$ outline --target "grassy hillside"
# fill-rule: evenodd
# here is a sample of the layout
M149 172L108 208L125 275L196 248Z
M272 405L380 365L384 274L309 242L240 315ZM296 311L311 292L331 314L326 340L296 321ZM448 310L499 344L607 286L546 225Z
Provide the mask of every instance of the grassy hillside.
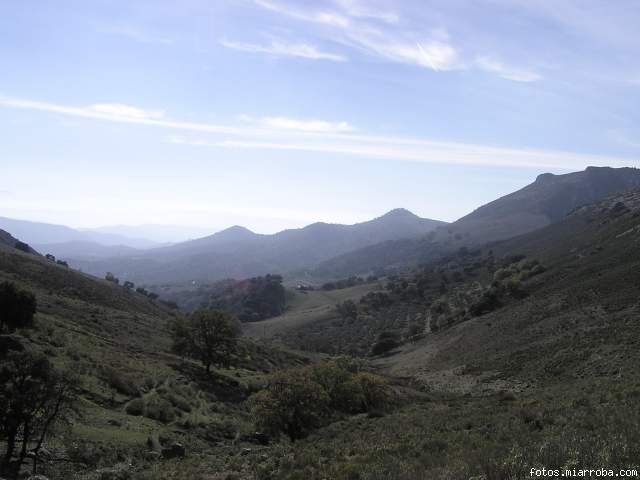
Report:
M528 478L531 468L590 468L594 465L615 469L633 468L639 456L640 413L636 404L640 394L639 349L640 340L638 290L640 282L640 192L636 191L576 210L563 222L506 242L489 245L476 252L463 252L425 270L401 277L389 291L392 303L381 310L383 318L419 305L428 317L423 334L404 338L404 344L373 361L382 373L396 379L397 409L382 418L353 418L319 431L296 445L280 458L279 478L305 478L482 479ZM492 310L470 314L470 308L480 297L472 292L492 285L498 271L502 282L520 281L518 295L503 294ZM443 290L418 282L444 276L449 279ZM536 258L544 268L524 275L527 259ZM434 315L443 315L445 320L435 332L428 327ZM371 325L370 311L353 320ZM342 324L332 324L340 339L347 334ZM435 304L451 306L445 312L430 309Z
M640 455L640 412L636 406L640 390L640 341L638 289L640 282L640 191L632 191L575 210L563 221L513 239L454 252L436 262L386 278L379 284L363 284L343 290L297 292L284 316L245 325L247 336L254 338L234 368L218 371L208 379L199 365L171 356L166 325L172 313L143 296L16 251L2 250L0 260L1 279L9 279L36 293L39 307L36 330L24 332L28 345L46 352L58 367L71 366L84 379L81 401L68 429L60 432L48 446L56 455L74 462L50 462L44 471L53 478L203 479L419 479L527 479L531 468L633 468ZM388 378L393 392L388 409L341 417L294 443L283 439L257 445L246 399L265 381L265 374L309 361L278 344L321 352L369 355L383 333L394 334L394 345L383 354L369 357L373 367ZM150 458L145 441L156 433L164 443L178 441L187 447L187 456L180 460ZM351 301L356 308L334 308Z
M283 315L259 322L250 323L243 325L245 335L257 339L280 339L286 336L292 330L312 328L312 324L338 319L335 309L336 304L349 300L358 300L370 291L380 288L379 284L365 284L339 290L328 291L318 290L303 292L295 292L288 302L287 310ZM293 342L287 342L291 346L304 349L304 345Z
M73 415L67 418L65 424L46 445L51 457L59 459L46 462L40 470L52 479L130 478L129 470L139 472L153 470L156 460L147 457L149 435L158 436L165 446L177 441L186 446L190 455L206 454L216 458L223 456L217 465L224 468L229 450L239 451L244 443L237 438L252 431L244 401L267 372L305 363L304 357L243 341L240 353L231 370L215 370L212 376L207 376L200 365L169 354L171 341L167 324L174 314L145 296L80 273L35 256L0 246L0 281L10 281L35 294L38 306L34 329L21 330L19 340L26 348L45 353L57 368L80 375L81 393Z

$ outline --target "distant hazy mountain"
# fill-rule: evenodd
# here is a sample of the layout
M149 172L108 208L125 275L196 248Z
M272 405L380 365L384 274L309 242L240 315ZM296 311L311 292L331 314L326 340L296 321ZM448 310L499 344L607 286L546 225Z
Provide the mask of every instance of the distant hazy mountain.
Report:
M373 220L353 225L315 223L303 228L286 230L272 235L260 235L237 225L207 237L145 252L139 252L129 257L114 258L91 262L69 256L70 262L86 271L100 276L109 270L118 276L138 282L151 283L197 281L211 281L226 278L242 278L269 273L280 273L311 268L326 259L373 244L389 240L421 236L444 224L439 221L421 218L406 210L397 209Z
M66 226L0 217L0 228L6 231L28 243L34 245L41 245L60 244L70 242L91 242L108 246L122 245L134 248L149 248L160 245L157 243L149 240L138 238L132 238L116 234L77 230Z
M114 257L135 255L140 250L123 245L103 245L95 242L75 241L68 242L50 244L34 245L35 249L44 254L52 254L57 257L62 259L71 257L86 260L93 260Z
M383 268L396 267L400 268L426 262L464 246L474 246L487 242L511 238L546 226L561 220L570 212L578 207L596 202L611 194L640 187L640 169L631 168L589 167L584 171L561 175L545 174L539 175L535 181L522 189L489 203L453 223L437 229L427 237L389 241L344 254L320 263L314 273L321 277L339 277Z
M99 234L111 234L131 238L147 239L158 244L163 244L180 242L203 237L209 234L213 229L209 228L175 225L142 224L144 225L122 225L106 226L89 229L82 229L83 232L91 232Z

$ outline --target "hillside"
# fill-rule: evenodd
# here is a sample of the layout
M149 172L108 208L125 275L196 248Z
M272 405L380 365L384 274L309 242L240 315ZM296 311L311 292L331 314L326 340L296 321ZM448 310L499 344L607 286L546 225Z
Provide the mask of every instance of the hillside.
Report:
M242 358L236 360L233 370L217 369L208 377L196 362L182 359L170 353L169 323L176 313L145 296L109 282L91 277L37 256L27 254L5 246L0 246L0 282L8 281L35 295L37 302L35 328L22 330L12 335L0 335L3 348L8 344L14 349L17 342L29 351L44 353L56 368L78 376L80 381L79 399L54 435L46 441L47 454L41 463L39 472L54 480L124 478L132 460L139 471L152 470L156 457L149 458L147 440L151 435L167 446L179 441L188 446L189 454L207 454L221 468L225 468L227 453L238 449L233 441L247 421L246 409L243 403L255 382L273 369L302 364L309 361L297 355L241 341Z
M382 419L360 419L329 427L294 445L294 462L284 469L288 474L310 468L318 454L328 458L323 471L336 476L357 472L360 478L527 478L531 468L567 468L571 465L604 465L611 469L632 468L640 452L637 445L640 417L636 406L640 335L638 324L638 286L640 282L640 189L579 208L561 221L517 238L458 253L420 270L391 279L384 292L386 298L371 295L358 302L358 315L341 321L320 319L279 337L292 343L301 342L332 352L334 343L344 351L358 344L336 343L337 339L360 339L359 331L396 332L400 343L373 361L381 373L404 382L404 403ZM498 301L487 304L487 295L493 288ZM349 457L334 456L343 449L349 449ZM311 341L320 335L325 342Z
M532 467L601 464L613 469L632 467L639 454L640 416L637 409L640 330L637 325L640 276L640 190L633 190L576 209L562 220L515 238L459 250L424 266L386 277L380 281L339 290L298 292L282 316L245 325L245 331L259 343L247 342L245 352L232 369L218 369L207 379L199 365L170 354L167 322L173 314L147 297L10 248L0 247L0 280L10 280L37 294L36 330L25 332L24 344L47 353L58 367L71 366L82 375L83 388L78 412L71 419L72 428L46 445L56 456L78 462L47 462L44 472L52 478L120 478L170 480L181 478L295 479L304 471L309 478L388 478L483 479L522 478ZM248 413L248 394L260 388L266 373L308 362L285 346L319 352L315 360L330 354L352 353L370 359L374 368L391 384L392 400L384 411L341 417L294 443L274 438L260 445ZM156 435L166 444L177 441L187 446L186 459L161 459L148 453L148 436ZM382 339L388 343L380 355L369 356Z
M0 246L7 247L13 249L21 249L28 253L37 254L35 249L14 237L9 233L3 230L0 230Z
M201 281L207 282L228 278L238 279L272 273L284 273L294 271L306 271L326 259L383 241L421 236L440 226L443 222L420 218L408 211L397 209L371 221L350 225L315 223L300 229L287 230L271 235L256 234L243 227L235 226L207 237L145 252L140 252L135 255L91 262L78 259L71 255L66 257L72 265L101 277L109 270L121 278L147 284Z
M417 239L389 241L344 254L320 263L313 273L321 278L345 276L379 270L403 268L430 261L464 246L476 246L491 241L506 239L541 228L561 220L575 208L595 202L611 194L640 187L640 170L632 168L589 167L584 171L562 175L540 174L532 184L483 206L449 225L438 228L429 236Z

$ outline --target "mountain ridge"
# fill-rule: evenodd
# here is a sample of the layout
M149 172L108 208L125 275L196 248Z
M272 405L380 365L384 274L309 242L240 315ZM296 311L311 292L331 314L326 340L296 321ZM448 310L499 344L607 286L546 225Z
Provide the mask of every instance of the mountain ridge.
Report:
M298 229L290 229L267 235L255 233L244 227L234 226L205 237L147 251L140 251L130 258L107 259L95 262L82 261L72 256L66 257L69 262L88 272L101 276L110 271L124 278L147 283L173 281L208 281L226 278L242 278L270 273L282 273L308 269L327 258L386 240L418 236L428 233L446 222L421 218L405 209L395 209L379 217L352 225L334 224L317 222Z
M338 277L387 268L402 268L424 262L457 249L510 238L547 226L560 220L574 209L586 204L595 203L610 194L640 187L640 170L635 168L588 167L583 171L559 175L544 173L537 176L534 182L516 191L499 198L480 207L443 228L438 228L427 238L408 240L398 240L367 246L362 249L344 254L321 263L314 272L321 277Z

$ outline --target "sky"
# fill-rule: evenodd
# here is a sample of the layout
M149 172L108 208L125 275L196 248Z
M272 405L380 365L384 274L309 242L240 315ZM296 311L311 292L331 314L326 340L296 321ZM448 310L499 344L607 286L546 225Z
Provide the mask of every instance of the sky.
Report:
M424 217L452 221L496 198L527 185L543 172L566 173L591 165L640 166L640 3L634 0L408 0L404 1L184 0L0 0L0 215L87 228L109 225L178 225L214 231L237 223L264 234L316 222L354 223L375 217L400 206Z

